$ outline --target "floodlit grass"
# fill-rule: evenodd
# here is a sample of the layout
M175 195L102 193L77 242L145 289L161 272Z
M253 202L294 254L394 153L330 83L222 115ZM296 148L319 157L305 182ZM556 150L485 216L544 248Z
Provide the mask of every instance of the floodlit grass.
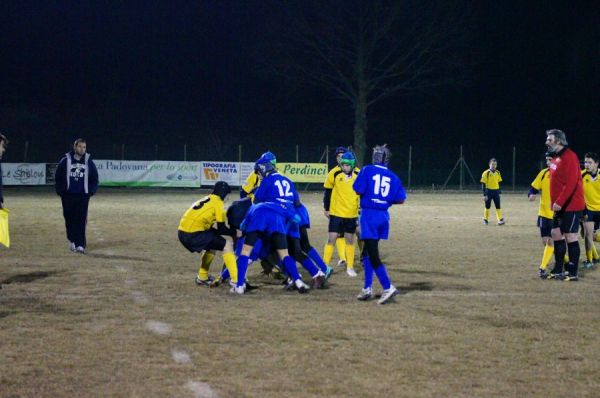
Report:
M91 200L88 230L88 255L69 253L59 199L48 191L6 189L6 204L11 210L12 248L0 251L0 397L85 397L89 396L164 397L218 396L223 397L350 397L597 396L600 389L600 310L600 271L588 271L579 283L541 281L535 276L542 248L535 224L537 204L529 203L524 194L502 196L506 226L483 226L481 194L410 194L407 204L392 209L392 238L380 246L393 282L405 293L386 306L356 301L362 277L351 279L339 268L331 279L330 288L305 295L284 292L277 282L260 275L260 266L253 265L248 276L262 288L241 297L231 297L224 286L216 289L198 287L192 282L200 259L179 245L176 230L181 213L201 194L197 191L155 191L103 190ZM311 241L320 253L326 237L326 220L322 214L320 194L302 194L312 217ZM217 257L212 270L220 269L221 259Z

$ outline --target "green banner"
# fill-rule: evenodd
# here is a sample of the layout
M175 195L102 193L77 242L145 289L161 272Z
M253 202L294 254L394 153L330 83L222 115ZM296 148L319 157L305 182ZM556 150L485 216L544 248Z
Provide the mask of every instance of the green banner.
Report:
M283 163L277 162L277 168L278 172L292 180L293 182L312 183L322 183L325 181L328 171L327 164L323 163Z

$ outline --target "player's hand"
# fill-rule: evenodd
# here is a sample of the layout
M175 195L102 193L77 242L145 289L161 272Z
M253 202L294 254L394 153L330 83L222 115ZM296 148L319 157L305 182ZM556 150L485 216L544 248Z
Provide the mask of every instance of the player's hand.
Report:
M485 201L489 200L488 199L487 195L484 195L483 200Z
M552 210L555 211L559 211L563 208L561 206L555 203L552 206Z
M537 195L529 195L528 198L529 201L531 202L535 200L536 196Z
M325 210L324 213L325 216L328 220L330 217L329 213L331 212Z

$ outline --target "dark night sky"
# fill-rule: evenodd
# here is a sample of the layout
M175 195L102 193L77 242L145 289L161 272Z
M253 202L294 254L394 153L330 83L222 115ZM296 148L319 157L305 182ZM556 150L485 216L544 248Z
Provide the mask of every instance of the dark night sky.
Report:
M257 72L257 50L269 21L262 1L207 0L200 2L146 1L127 2L87 1L2 2L0 30L0 102L1 128L14 142L23 141L67 142L78 135L102 141L194 142L207 125L219 127L233 141L284 134L289 142L301 142L300 133L309 144L351 143L353 114L349 106L313 88L300 88L291 96L277 79ZM470 50L477 61L468 86L441 88L424 96L392 98L370 109L369 128L379 141L418 145L436 141L443 145L467 144L475 141L490 144L541 145L546 128L559 127L581 142L597 142L600 125L600 10L591 2L491 2L477 2ZM323 141L322 132L328 133L328 142Z

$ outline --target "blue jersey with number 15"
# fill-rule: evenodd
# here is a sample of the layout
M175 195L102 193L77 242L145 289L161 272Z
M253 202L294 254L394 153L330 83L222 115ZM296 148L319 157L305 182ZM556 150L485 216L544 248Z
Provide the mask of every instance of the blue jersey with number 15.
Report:
M255 193L254 198L254 203L269 202L278 202L297 203L299 200L299 196L292 181L280 174L275 172L269 175L263 179Z
M360 197L360 207L364 209L368 208L382 210L386 210L393 204L403 203L406 199L406 193L398 176L385 166L381 165L369 165L362 168L353 185L353 189Z

